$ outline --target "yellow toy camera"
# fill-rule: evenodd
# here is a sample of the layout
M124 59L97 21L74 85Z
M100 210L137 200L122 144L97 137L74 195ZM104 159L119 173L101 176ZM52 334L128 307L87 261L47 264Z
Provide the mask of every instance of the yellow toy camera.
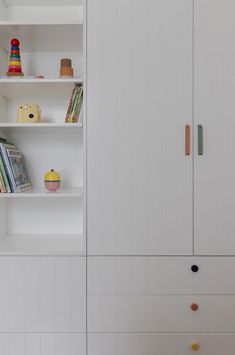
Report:
M38 104L23 104L19 106L17 117L17 122L20 123L35 123L40 122L41 118L41 111Z

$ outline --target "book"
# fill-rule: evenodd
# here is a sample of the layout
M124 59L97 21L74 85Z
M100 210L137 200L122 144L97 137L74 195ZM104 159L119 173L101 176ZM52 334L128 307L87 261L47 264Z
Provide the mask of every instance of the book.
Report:
M7 192L4 182L3 177L1 171L0 172L0 193L6 193Z
M78 122L80 116L83 100L83 87L78 85L75 85L74 89L73 89L66 115L65 122L68 123L73 123Z
M0 155L1 155L4 166L5 171L7 175L10 186L11 192L17 192L17 189L11 167L6 149L8 148L10 149L16 147L12 144L8 143L1 143L0 141Z
M32 187L28 172L26 166L25 161L23 155L19 149L15 148L11 148L7 147L6 149L11 168L16 188L16 192L22 192L28 190Z
M5 169L4 164L2 158L0 153L0 171L3 178L6 189L9 194L11 191L10 185L8 179Z

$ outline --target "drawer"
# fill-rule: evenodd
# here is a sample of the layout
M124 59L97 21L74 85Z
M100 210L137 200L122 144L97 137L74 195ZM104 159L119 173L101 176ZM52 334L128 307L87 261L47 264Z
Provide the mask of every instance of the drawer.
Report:
M88 290L89 294L154 294L235 294L235 284L234 280L235 270L235 257L88 257ZM192 272L191 265L198 265L198 272Z
M102 332L107 333L112 332L116 333L123 332L193 332L235 332L235 317L234 313L235 307L235 296L208 296L204 295L200 296L158 295L133 295L93 295L88 297L88 332ZM198 304L198 310L192 310L192 304Z
M88 334L88 351L89 355L150 355L187 355L195 353L202 355L234 355L235 351L235 334ZM199 344L199 348L196 352L191 349L193 343Z

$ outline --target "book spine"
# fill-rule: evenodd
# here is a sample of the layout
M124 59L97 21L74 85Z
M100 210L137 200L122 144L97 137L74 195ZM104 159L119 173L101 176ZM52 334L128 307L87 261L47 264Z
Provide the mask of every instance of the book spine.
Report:
M75 87L72 92L69 103L69 105L67 110L65 122L67 123L70 122L70 114L72 106L74 94L76 89L76 87Z
M0 192L2 193L6 193L7 192L6 189L3 179L1 172L0 170Z
M83 89L81 86L79 93L79 95L77 99L76 111L75 111L73 116L72 117L72 122L76 122L78 121L82 106L83 100Z
M4 164L6 173L7 173L8 178L10 183L12 193L13 192L17 192L17 189L15 181L11 168L8 158L5 146L3 143L0 143L0 147Z
M3 178L6 188L7 192L10 193L11 191L10 185L8 179L4 166L3 161L0 153L0 171L2 174Z
M83 87L80 85L75 85L74 89L73 89L66 115L65 122L74 123L78 121L80 112L81 110L83 98Z
M70 122L73 122L73 118L75 114L77 105L78 98L79 92L79 87L77 86L76 85L73 99L73 101L70 114Z

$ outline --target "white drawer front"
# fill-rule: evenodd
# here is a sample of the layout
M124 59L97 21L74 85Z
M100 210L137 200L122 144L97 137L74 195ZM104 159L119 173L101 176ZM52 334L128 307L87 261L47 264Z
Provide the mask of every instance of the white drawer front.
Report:
M191 345L195 342L199 344L200 348L196 353L203 355L234 355L235 343L235 334L157 334L88 334L88 351L89 355L150 355L188 355L194 353L191 349Z
M235 296L180 296L168 295L164 296L156 295L94 295L88 297L88 331L93 332L189 332L235 332ZM191 306L192 303L197 303L200 308L196 311L192 311Z
M235 284L234 280L235 270L235 258L231 257L226 258L222 257L88 257L88 290L89 294L154 294L235 294ZM191 271L191 266L195 264L199 266L199 270L196 274Z

